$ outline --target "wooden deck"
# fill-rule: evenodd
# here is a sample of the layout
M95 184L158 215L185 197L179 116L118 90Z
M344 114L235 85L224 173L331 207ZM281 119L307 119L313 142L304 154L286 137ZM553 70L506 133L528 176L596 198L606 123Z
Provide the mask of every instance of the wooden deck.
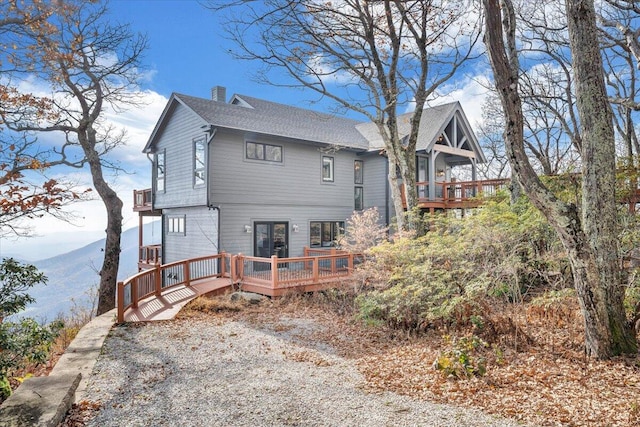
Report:
M418 194L418 207L423 210L429 211L432 213L436 211L458 209L474 208L482 205L482 197L492 196L508 185L510 179L494 179L490 180L464 181L436 182L430 187L430 182L416 182ZM403 206L406 208L407 206L403 190L402 195ZM433 191L433 196L429 195Z
M117 285L117 312L118 322L171 319L187 303L198 296L215 292L221 292L232 287L245 291L253 292L272 297L278 297L291 292L311 292L328 289L336 286L353 273L354 265L363 261L363 256L333 249L313 249L305 248L303 257L285 258L274 256L270 258L253 257L223 253L164 264L140 272Z
M173 319L177 314L187 303L200 296L217 292L222 292L230 289L232 285L229 278L215 278L211 279L204 279L193 283L189 286L184 285L168 289L159 296L151 295L139 301L137 307L125 310L124 317L124 322L136 322L166 320Z

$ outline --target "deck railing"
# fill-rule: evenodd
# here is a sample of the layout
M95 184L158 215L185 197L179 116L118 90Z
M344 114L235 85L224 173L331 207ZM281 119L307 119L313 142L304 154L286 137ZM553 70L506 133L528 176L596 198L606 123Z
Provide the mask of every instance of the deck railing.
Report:
M491 196L496 194L498 190L505 188L510 180L508 179L493 179L492 180L470 181L435 182L435 199L429 199L429 182L416 182L419 200L424 201L433 200L447 202L463 202L478 196Z
M312 290L316 287L348 277L352 272L355 265L363 261L363 256L334 249L314 249L304 248L304 257L280 258L274 255L270 258L253 257L240 254L234 255L226 253L174 262L143 271L117 284L117 306L118 322L124 322L124 312L130 308L137 308L140 301L152 295L160 296L164 290L183 285L188 287L196 280L211 278L230 277L230 284L236 284L241 289L245 289L276 297L293 288L301 288Z
M158 266L152 269L142 271L124 281L117 284L117 312L118 322L124 322L124 312L130 308L136 308L141 300L153 294L160 296L164 290L183 285L188 286L195 280L225 276L226 272L224 262L218 261L227 255L222 253L215 255L184 260Z
M161 264L161 259L162 245L158 244L154 245L146 245L139 248L139 265L142 264L148 266L153 266Z
M133 195L134 200L133 209L134 211L149 210L152 208L152 189L145 189L143 190L134 190Z

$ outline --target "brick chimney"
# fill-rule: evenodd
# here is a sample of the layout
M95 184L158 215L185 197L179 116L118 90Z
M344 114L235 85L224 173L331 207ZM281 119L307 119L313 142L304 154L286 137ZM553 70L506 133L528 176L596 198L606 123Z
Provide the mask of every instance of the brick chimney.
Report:
M226 102L226 88L223 86L216 86L211 89L211 97L213 101L224 102Z

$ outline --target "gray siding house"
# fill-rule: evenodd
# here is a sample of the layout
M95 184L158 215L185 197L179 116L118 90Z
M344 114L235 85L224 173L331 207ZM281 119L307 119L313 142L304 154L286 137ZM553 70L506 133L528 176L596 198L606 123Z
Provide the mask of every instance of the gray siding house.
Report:
M153 162L153 183L151 191L151 209L162 216L162 262L167 263L184 259L224 252L266 257L302 257L304 247L331 247L353 211L376 207L388 224L394 215L387 184L387 160L383 153L381 141L374 125L332 115L236 94L227 102L225 88L215 86L210 100L179 94L172 94L143 151ZM421 123L421 134L416 155L418 181L431 182L450 179L452 166L470 164L475 178L475 163L484 161L484 156L459 104L455 102L425 110ZM438 197L436 186L420 185L421 197Z

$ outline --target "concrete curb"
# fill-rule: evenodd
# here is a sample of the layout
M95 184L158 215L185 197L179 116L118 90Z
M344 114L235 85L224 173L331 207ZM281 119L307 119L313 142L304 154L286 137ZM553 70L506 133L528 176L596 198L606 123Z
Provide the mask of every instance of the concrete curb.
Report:
M72 403L76 402L84 398L86 384L95 363L100 354L104 341L115 321L116 313L114 309L94 319L82 328L56 364L54 368L47 377L35 377L27 379L0 407L0 427L16 427L31 426L54 427L63 420Z

